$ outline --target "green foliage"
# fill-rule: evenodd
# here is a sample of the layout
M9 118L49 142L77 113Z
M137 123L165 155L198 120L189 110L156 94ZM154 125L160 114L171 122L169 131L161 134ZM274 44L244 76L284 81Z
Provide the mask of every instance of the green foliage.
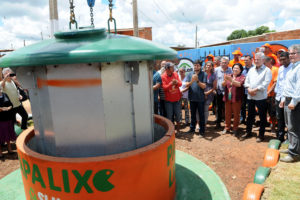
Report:
M242 38L249 36L248 35L247 31L246 31L243 29L239 30L236 30L232 32L230 36L227 37L227 40L232 40Z
M244 29L238 30L233 31L227 38L227 40L231 40L243 38L252 36L261 35L264 33L275 32L275 30L270 30L269 27L265 26L261 26L259 27L254 30L245 31Z

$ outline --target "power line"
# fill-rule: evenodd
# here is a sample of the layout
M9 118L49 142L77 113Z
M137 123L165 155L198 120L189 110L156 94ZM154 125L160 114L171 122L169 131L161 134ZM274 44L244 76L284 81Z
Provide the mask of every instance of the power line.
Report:
M157 4L155 0L153 0L153 2L156 6L163 14L163 15L167 17L170 23L172 23L173 20L165 13L163 9L162 10L158 4Z
M137 8L139 13L141 14L151 22L159 27L159 25L148 16L141 10L138 8ZM131 4L132 6L132 2L128 2Z
M149 17L144 13L140 10L138 8L138 12L141 14L151 22L159 27L159 25Z
M182 14L187 21L192 24L193 24L185 15L183 11L182 10Z

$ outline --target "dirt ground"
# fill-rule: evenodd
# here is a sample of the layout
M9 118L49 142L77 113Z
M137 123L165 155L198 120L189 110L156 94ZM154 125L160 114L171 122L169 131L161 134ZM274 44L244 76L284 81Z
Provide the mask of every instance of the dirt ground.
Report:
M269 140L275 138L275 135L270 132L270 128L266 128L266 135L265 140L261 143L256 143L256 138L254 137L242 141L230 134L221 135L222 129L215 129L215 126L213 122L215 119L215 115L210 115L205 137L200 137L196 134L190 134L186 133L190 127L182 127L181 133L176 135L176 149L189 153L203 162L213 169L220 177L226 186L232 199L233 200L242 200L243 192L247 184L253 181L254 175L257 168L262 165L264 154L267 148ZM4 146L3 151L5 159L0 160L0 179L19 168L17 154L8 155ZM245 125L240 125L240 131L242 134L245 130ZM258 127L254 127L253 132L258 133ZM13 149L15 149L15 145L13 145Z
M189 127L182 127L181 133L176 136L176 149L189 153L203 162L215 171L220 177L226 186L232 200L238 200L242 199L244 190L247 184L253 181L255 172L259 166L262 166L264 155L268 146L269 139L275 139L275 134L271 133L270 128L266 128L265 139L262 143L256 143L256 137L252 137L244 140L241 140L231 134L227 134L223 135L222 132L223 128L216 130L214 121L216 116L210 114L206 132L204 137L200 137L196 134L190 134L186 133L189 129ZM242 124L239 131L240 134L244 133L246 126ZM254 126L253 131L254 133L258 134L259 127ZM224 123L221 123L222 127L224 127Z

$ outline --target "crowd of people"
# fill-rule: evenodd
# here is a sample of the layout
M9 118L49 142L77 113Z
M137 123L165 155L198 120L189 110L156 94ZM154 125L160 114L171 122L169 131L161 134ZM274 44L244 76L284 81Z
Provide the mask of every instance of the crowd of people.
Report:
M240 50L233 51L234 59L230 60L227 56L222 57L218 56L208 55L204 63L200 60L195 60L193 71L187 72L184 67L178 68L177 61L162 61L156 65L153 74L154 108L154 113L164 116L174 122L177 134L180 132L180 124L191 127L187 133L196 133L201 137L205 137L205 131L210 109L215 115L215 123L217 129L221 128L221 122L225 121L222 134L231 133L242 140L253 136L252 128L255 123L259 128L259 132L256 139L257 143L265 140L265 129L269 124L271 127L271 131L276 134L277 139L283 142L287 139L289 143L289 149L283 152L288 154L280 160L287 162L294 162L300 160L300 125L296 123L300 115L300 82L297 81L300 77L300 44L292 45L287 51L283 49L273 52L272 48L269 44L265 44L252 56L249 55L243 56ZM239 127L241 123L246 125L245 131L241 131ZM197 124L199 125L199 131L195 129Z
M12 149L11 142L16 140L16 135L15 131L14 126L16 122L16 116L17 112L22 118L21 125L22 130L27 129L27 125L28 115L21 102L24 97L20 94L20 90L23 90L17 78L15 73L9 68L3 68L0 78L0 159L4 157L2 153L2 145L7 144L8 154L13 154L14 152Z

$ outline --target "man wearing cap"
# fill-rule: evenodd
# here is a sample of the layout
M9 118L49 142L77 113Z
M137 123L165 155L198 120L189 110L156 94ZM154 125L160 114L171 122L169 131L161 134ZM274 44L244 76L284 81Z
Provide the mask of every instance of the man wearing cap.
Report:
M278 72L278 76L276 85L275 90L276 95L275 100L276 110L277 126L278 128L276 133L277 139L281 141L282 142L284 141L285 131L285 123L284 112L284 108L279 107L279 105L283 97L283 90L285 83L286 75L292 68L293 63L291 63L289 57L289 53L287 52L282 52L279 58L280 58L280 64L283 65L279 68Z
M240 59L243 55L240 50L235 50L232 54L234 55L234 59L230 60L229 65L229 67L232 67L235 63L239 63L243 66L245 66L245 62L244 61Z
M182 84L181 80L180 80L178 75L174 70L174 64L170 62L167 62L165 66L166 70L164 74L161 77L165 94L165 103L167 115L167 119L172 120L174 114L175 116L175 123L176 121L175 127L177 132L179 132L179 126L181 114L180 116L181 109L180 104L181 95L180 88Z
M211 54L210 54L206 57L205 62L209 61L214 62L214 56Z
M205 97L204 90L206 87L207 78L207 74L203 71L201 69L202 62L198 59L194 64L194 71L190 72L187 76L187 82L186 86L189 87L188 93L189 101L190 99L191 120L190 128L189 132L195 132L196 124L196 112L198 109L199 117L199 124L200 128L199 132L200 136L203 136L205 132L205 122L204 109Z
M277 56L274 54L273 53L271 45L268 43L265 44L261 47L264 47L264 52L265 56L271 57L273 59L273 63L271 63L275 66L279 67L281 65L279 65Z
M288 155L280 159L281 161L286 162L295 162L300 160L300 125L299 121L300 115L300 103L299 105L300 99L300 44L295 44L297 45L292 45L289 49L289 56L290 60L293 64L292 69L287 73L283 91L283 99L281 100L280 107L284 106L285 117L288 130L288 138L289 142L288 151L287 150Z
M266 67L263 63L265 55L261 52L255 53L255 67L250 68L245 81L244 87L248 89L248 113L246 133L241 137L244 138L248 137L252 135L252 128L256 114L255 107L257 107L259 116L261 122L259 131L259 135L255 141L260 142L264 140L265 129L266 123L266 116L267 106L266 102L267 96L267 88L272 78L272 74L270 69Z

